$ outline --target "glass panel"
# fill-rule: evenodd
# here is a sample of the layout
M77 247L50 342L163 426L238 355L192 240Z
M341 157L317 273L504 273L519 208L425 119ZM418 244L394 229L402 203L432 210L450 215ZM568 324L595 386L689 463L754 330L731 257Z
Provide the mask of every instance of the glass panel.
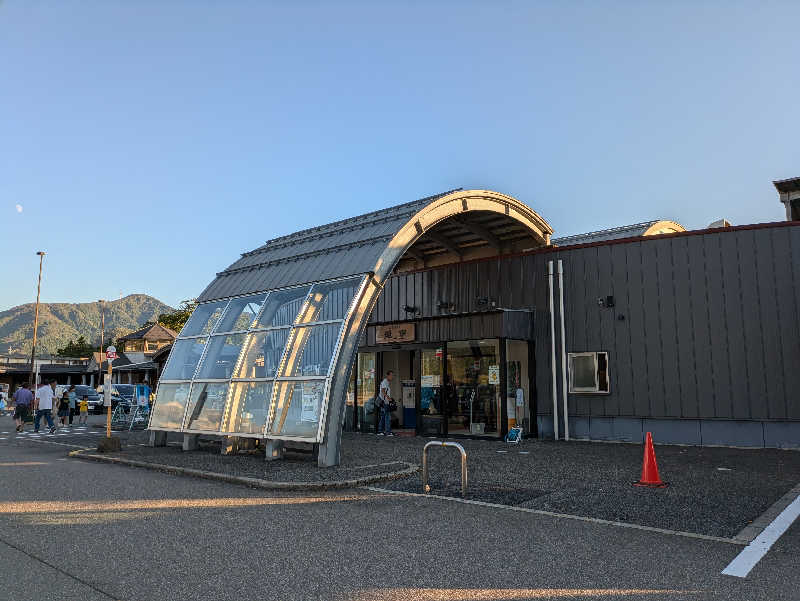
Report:
M306 286L273 292L268 295L262 314L259 319L258 324L261 327L280 326L293 324L302 306L310 287Z
M523 341L516 341L510 340L506 342L507 376L506 394L507 398L507 416L509 429L518 426L523 428L523 435L527 435L530 431L530 413L529 409L530 389L530 382L528 368L528 343Z
M448 379L446 390L448 409L448 433L499 436L498 420L500 401L499 360L499 345L497 340L482 340L447 343L447 367Z
M598 370L597 368L598 380L598 391L607 392L609 391L608 366L608 354L604 352L599 352L597 355Z
M230 302L225 312L216 329L216 332L241 331L249 329L255 320L267 295L260 294L251 296L233 299Z
M361 277L336 282L314 285L307 303L298 319L298 323L307 323L317 321L325 321L337 319L343 319L356 292L361 282Z
M200 305L196 308L180 333L183 337L188 336L209 334L218 320L228 302L229 301L225 300Z
M275 376L290 330L289 328L249 333L247 336L244 354L234 375L235 378L270 378Z
M287 350L286 359L280 374L282 376L326 376L337 341L341 326L340 322L332 324L293 328L287 344Z
M325 386L325 380L314 380L312 381L284 381L274 382L277 388L275 415L271 427L271 433L276 435L297 436L315 438L318 430L320 410L323 398Z
M210 431L214 432L219 431L225 406L228 387L227 383L194 382L192 388L184 429L193 430Z
M344 431L351 432L355 431L355 400L356 380L357 366L355 366L351 369L346 396L345 418Z
M573 387L575 390L586 389L593 390L597 388L594 354L587 354L585 355L575 355L571 357L572 361L572 375Z
M376 432L379 414L367 401L374 399L377 393L376 386L376 353L358 353L357 376L357 397L359 430L363 432ZM365 408L373 408L371 412L367 413Z
M212 336L209 340L208 350L196 377L198 379L229 379L232 375L246 336L245 334L226 335Z
M442 358L443 350L439 349L422 349L421 354L421 397L420 401L421 421L421 434L443 434L443 425L442 380Z
M231 384L231 395L229 403L226 409L223 431L227 432L251 434L262 434L267 420L272 390L272 382L241 382Z
M180 380L192 378L203 351L207 338L197 338L199 339L178 340L174 343L166 366L161 376L163 380L174 379Z
M151 428L160 428L180 430L184 412L189 394L190 382L169 384L163 383L159 385L155 402L152 409Z

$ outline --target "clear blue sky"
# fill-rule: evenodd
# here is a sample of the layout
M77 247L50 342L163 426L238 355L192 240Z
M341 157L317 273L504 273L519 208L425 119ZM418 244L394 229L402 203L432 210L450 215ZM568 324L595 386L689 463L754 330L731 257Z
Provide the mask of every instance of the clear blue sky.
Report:
M35 300L37 249L47 250L42 300L80 302L144 291L172 304L198 295L219 270L271 237L458 187L495 189L528 202L563 235L662 217L696 229L724 216L736 224L779 220L785 217L770 180L800 175L800 34L800 3L670 2L154 2L5 1L0 4L0 217L3 249L0 309Z

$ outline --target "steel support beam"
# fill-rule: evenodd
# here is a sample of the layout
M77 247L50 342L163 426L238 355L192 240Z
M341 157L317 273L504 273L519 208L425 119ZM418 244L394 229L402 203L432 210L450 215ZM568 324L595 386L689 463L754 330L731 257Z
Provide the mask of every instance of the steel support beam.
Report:
M447 238L439 234L431 232L426 232L426 238L438 244L443 247L447 250L455 254L461 259L463 251L457 245Z
M487 242L492 247L499 253L502 252L503 244L499 237L498 237L487 228L479 224L470 222L465 219L453 218L451 221Z

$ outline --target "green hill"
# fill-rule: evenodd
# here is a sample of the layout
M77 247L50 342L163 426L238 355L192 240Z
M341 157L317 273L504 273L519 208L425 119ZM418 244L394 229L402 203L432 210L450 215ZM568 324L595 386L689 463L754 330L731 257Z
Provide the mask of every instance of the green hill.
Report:
M70 341L82 336L90 343L97 344L100 337L100 308L98 303L40 303L37 343L37 355L51 354ZM106 338L115 338L134 331L147 321L154 321L160 313L170 312L175 310L155 298L144 294L135 294L106 303L105 314ZM30 303L0 312L0 353L30 354L33 331L34 304Z

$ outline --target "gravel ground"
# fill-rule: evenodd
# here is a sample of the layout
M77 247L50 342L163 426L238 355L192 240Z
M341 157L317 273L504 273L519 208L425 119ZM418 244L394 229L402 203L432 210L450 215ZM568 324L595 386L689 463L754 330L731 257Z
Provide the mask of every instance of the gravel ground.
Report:
M469 483L468 498L484 501L731 538L800 481L800 453L795 451L667 446L655 446L661 478L670 485L662 490L632 486L641 474L642 445L575 442L526 441L520 445L469 440L461 441L468 453ZM431 494L460 496L459 454L451 449L434 449L430 452ZM392 457L409 457L414 453L419 457L423 439L416 439L412 443L377 440L365 441L360 447L398 446ZM387 488L421 493L420 476L388 483Z
M131 459L181 467L262 479L279 482L331 482L380 475L388 475L408 467L403 460L371 458L362 461L354 457L344 457L341 466L329 469L319 469L310 452L290 451L283 460L269 462L265 461L263 452L242 452L233 456L221 455L219 441L200 437L200 450L185 453L179 445L182 437L170 435L167 447L153 448L144 445L135 434L130 436L128 444L124 446L122 453L108 454Z
M731 538L800 481L800 453L795 451L665 446L655 446L661 478L670 484L666 489L647 489L631 485L639 478L642 460L642 445L528 440L517 446L496 441L458 440L468 452L469 483L468 498L477 500ZM385 438L372 435L344 434L341 465L336 468L320 470L309 454L289 453L283 461L265 462L261 454L220 455L218 444L201 440L201 450L184 453L176 444L182 438L172 435L170 447L153 449L136 443L142 434L132 435L121 455L128 458L278 481L327 481L347 479L395 471L404 467L400 462L421 464L421 450L427 438ZM434 449L430 450L431 494L460 497L460 456L454 449ZM385 488L422 493L421 474L382 484Z

